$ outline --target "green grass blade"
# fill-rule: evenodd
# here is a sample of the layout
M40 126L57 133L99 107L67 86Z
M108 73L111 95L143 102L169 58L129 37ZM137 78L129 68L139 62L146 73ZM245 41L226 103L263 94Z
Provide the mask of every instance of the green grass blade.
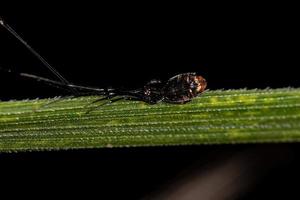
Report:
M85 97L61 100L46 106L44 105L54 100L53 99L0 102L0 151L47 150L78 148L94 148L103 147L173 145L196 144L214 144L237 143L266 142L298 142L300 138L300 89L284 88L282 89L250 90L226 90L208 91L191 102L183 105L178 105L161 103L156 105L148 105L142 102L130 101L122 101L102 106L88 114L86 106L98 97Z

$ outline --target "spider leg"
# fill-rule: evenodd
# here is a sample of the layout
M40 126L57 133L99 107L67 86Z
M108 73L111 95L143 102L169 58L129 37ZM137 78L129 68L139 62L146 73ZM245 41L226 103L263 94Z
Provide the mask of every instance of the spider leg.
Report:
M100 107L104 105L114 103L121 100L131 100L144 101L139 97L123 95L118 97L117 95L112 96L114 97L109 97L109 96L98 99L90 103L89 105L105 100L110 100L106 102L95 107L89 107L91 108L87 110L86 114L87 114ZM115 98L116 97L118 98Z
M37 108L34 109L34 111L36 111L40 109L46 108L53 104L57 103L63 100L71 99L81 97L92 95L95 95L95 93L87 92L89 93L81 93L74 95L68 96L64 96L58 97L54 99L49 102L47 102L41 105Z
M57 97L49 102L47 102L41 105L37 108L34 109L34 111L40 110L41 109L46 108L50 105L61 101L63 100L70 99L74 98L74 96L66 96L64 97Z
M115 95L117 94L112 94L114 95L108 95L104 97L97 99L93 101L84 107L88 108L88 110L86 111L86 115L87 114L96 109L99 107L103 106L107 104L112 103L112 100L111 99L117 96ZM91 107L91 105L99 102L103 101L106 100L110 100L108 101L103 103L95 107Z
M92 104L94 104L101 101L106 100L108 100L116 96L116 93L111 93L110 94L109 89L105 89L104 92L104 94L100 94L104 96L104 97L97 99L88 104L88 106Z

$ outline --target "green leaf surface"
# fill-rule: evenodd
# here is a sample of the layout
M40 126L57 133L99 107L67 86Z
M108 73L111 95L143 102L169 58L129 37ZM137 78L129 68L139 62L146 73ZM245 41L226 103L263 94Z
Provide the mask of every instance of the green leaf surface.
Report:
M93 96L89 97L69 98L58 100L52 99L30 100L0 102L0 151L4 152L15 151L42 150L52 150L77 148L121 147L170 145L211 144L269 142L298 142L300 138L300 89L285 88L281 89L249 90L225 90L207 91L199 97L184 105L160 103L155 105L149 105L143 102L131 101L126 100L100 106L96 104L89 104L98 97ZM91 113L86 113L91 107L96 107Z

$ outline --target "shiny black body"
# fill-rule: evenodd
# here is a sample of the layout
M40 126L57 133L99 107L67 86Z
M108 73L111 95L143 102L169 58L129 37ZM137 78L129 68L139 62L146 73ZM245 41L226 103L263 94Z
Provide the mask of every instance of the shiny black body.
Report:
M180 104L188 102L193 98L197 96L202 93L205 89L207 85L206 80L202 77L195 74L197 73L182 73L184 74L179 74L171 78L167 81L163 82L159 80L153 80L149 82L141 89L129 91L119 91L117 90L110 94L107 94L107 98L115 96L123 96L124 99L133 99L143 101L150 104L154 104L160 102L175 103Z

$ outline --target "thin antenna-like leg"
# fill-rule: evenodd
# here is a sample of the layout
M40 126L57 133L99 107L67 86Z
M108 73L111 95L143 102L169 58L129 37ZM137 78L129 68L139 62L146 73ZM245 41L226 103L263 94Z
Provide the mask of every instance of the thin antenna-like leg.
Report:
M141 101L142 99L138 97L122 95L123 96L118 96L117 94L113 94L115 95L108 96L101 98L97 99L89 104L88 106L89 106L98 102L100 102L106 100L110 100L106 102L94 107L90 107L86 112L86 114L88 114L93 111L101 107L102 106L109 104L114 103L121 100L132 100Z
M5 71L6 73L10 73L15 75L27 78L32 79L39 81L41 81L52 86L55 86L63 89L67 89L71 88L79 90L75 96L83 96L80 94L87 93L91 95L93 94L98 95L106 95L108 91L109 92L113 92L115 90L113 89L107 89L90 87L82 86L78 85L70 84L67 85L61 82L53 80L43 77L37 76L32 74L24 73L18 73L12 70L5 69L0 67L0 71Z
M37 58L56 76L59 78L62 83L66 85L70 85L70 84L59 72L46 61L43 57L28 44L19 34L15 32L15 30L6 23L4 21L0 16L0 24L10 33L19 41ZM77 93L76 89L72 88L70 88L75 94Z
M107 93L107 91L106 89L98 88L89 87L77 85L72 84L68 84L66 85L60 82L49 79L42 77L30 74L24 73L20 73L19 75L23 77L39 80L37 81L43 81L43 82L58 86L60 86L64 88L72 88L85 91L89 91L91 95L92 91L93 93L98 95L102 95ZM80 96L80 94L81 93L77 92L76 96ZM113 89L109 89L108 91L113 91Z

